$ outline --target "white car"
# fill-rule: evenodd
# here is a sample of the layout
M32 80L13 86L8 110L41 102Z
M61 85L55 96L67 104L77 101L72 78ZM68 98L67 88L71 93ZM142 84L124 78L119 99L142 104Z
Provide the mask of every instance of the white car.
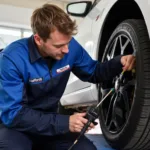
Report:
M98 60L101 62L107 61L118 55L134 54L136 57L136 69L130 72L125 72L119 84L119 88L104 101L99 110L99 117L102 131L104 136L110 145L115 149L136 150L150 150L150 42L149 38L150 34L150 0L95 0L93 3L88 1L83 1L71 3L67 6L67 11L70 15L75 16L84 17L78 28L78 33L75 38L87 51L93 59ZM95 85L87 82L83 82L75 76L71 74L67 87L61 101L62 108L70 113L73 110L82 111L88 106L98 103L104 95L106 95L110 89L114 87L116 83L116 77L111 81L106 82L99 85Z

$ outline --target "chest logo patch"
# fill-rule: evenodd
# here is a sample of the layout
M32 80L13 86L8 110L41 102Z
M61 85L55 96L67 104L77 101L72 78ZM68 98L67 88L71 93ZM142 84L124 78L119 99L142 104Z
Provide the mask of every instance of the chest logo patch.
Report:
M65 71L71 68L69 67L71 66L67 65L63 67L56 70L57 73L60 73Z
M35 79L30 79L29 81L30 83L34 83L43 81L43 78L33 78Z

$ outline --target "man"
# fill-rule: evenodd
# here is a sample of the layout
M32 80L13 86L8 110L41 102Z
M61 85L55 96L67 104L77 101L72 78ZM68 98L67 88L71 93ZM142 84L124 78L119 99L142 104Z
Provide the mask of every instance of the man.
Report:
M31 25L33 32L33 36L16 41L5 48L0 55L0 106L1 114L0 137L0 146L1 150L31 150L35 145L38 149L45 150L67 150L71 145L84 125L88 121L84 117L86 113L77 113L70 116L58 114L57 111L59 101L64 91L71 71L82 80L94 83L97 83L112 78L121 72L123 67L125 71L130 70L134 67L135 59L132 55L123 56L119 56L103 64L93 60L81 46L72 36L76 31L76 24L61 9L56 6L48 4L46 4L42 7L35 10L31 18ZM83 149L88 150L96 150L96 149L92 142L88 140L84 135L72 150L79 150ZM95 126L91 123L90 128Z

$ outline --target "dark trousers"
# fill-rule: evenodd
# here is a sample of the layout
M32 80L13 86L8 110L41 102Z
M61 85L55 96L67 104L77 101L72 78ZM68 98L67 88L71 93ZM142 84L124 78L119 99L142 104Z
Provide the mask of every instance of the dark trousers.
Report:
M68 150L68 149L72 144L76 138L77 136L77 134L70 133L62 135L50 137L46 136L33 135L16 131L16 130L6 128L4 125L0 125L0 150ZM91 141L84 136L79 140L79 142L74 146L73 150L96 150L96 148Z

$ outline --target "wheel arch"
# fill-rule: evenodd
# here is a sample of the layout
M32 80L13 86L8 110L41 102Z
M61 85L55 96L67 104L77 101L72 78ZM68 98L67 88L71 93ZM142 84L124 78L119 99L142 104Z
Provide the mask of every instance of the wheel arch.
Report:
M99 41L98 53L97 58L100 62L101 61L105 47L112 33L119 24L123 21L127 19L140 19L144 20L143 14L142 13L137 3L133 0L118 0L109 11L107 16L105 20L103 25L102 30ZM127 7L127 11L126 9Z

